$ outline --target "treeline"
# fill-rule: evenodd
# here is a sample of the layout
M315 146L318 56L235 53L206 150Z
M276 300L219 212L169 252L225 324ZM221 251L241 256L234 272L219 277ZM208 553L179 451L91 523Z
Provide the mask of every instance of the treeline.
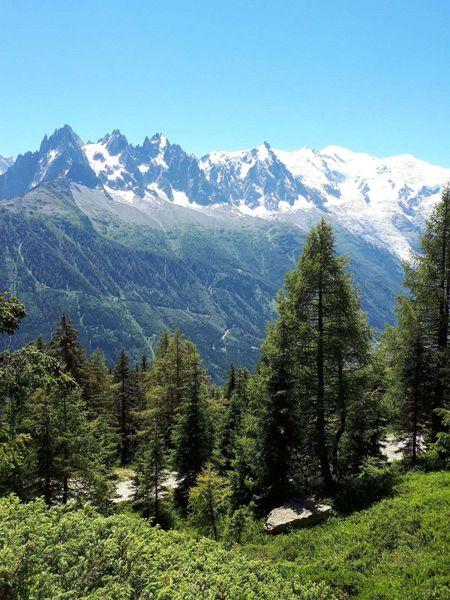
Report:
M25 501L41 495L50 504L89 500L103 510L109 510L114 488L113 468L118 465L134 467L134 507L146 516L168 527L176 510L200 530L217 538L225 525L238 542L246 521L293 497L312 494L349 500L361 493L361 484L385 464L380 447L389 431L404 444L404 464L414 466L420 462L428 468L445 466L449 454L448 407L450 388L449 331L450 263L450 193L447 188L428 222L422 241L422 251L405 269L409 294L398 299L398 326L388 329L375 344L349 274L346 259L336 255L333 228L323 220L311 230L296 269L288 275L277 301L278 319L269 327L256 373L231 366L224 386L213 386L194 345L177 331L163 334L150 362L144 356L138 365L132 365L123 349L114 367L108 366L99 350L87 357L67 316L63 315L50 341L39 339L17 352L4 351L0 357L0 493L15 493ZM19 300L4 293L0 300L0 329L11 336L26 313ZM177 484L173 494L167 487L171 477Z

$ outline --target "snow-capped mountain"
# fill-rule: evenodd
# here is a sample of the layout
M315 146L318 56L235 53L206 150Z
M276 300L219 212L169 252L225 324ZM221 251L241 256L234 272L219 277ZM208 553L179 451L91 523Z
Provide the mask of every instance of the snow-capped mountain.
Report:
M6 157L0 156L0 175L4 173L14 162L14 158L12 157Z
M140 209L150 209L154 203L166 202L209 213L225 209L234 216L241 214L262 218L288 221L304 227L323 215L374 244L383 246L402 259L408 258L415 245L424 221L439 196L441 187L450 180L450 170L429 164L410 155L397 156L383 159L333 146L318 151L307 148L291 151L272 149L267 142L256 148L235 152L213 152L199 159L171 142L162 134L146 137L141 145L132 145L117 129L94 143L85 143L66 125L42 141L39 151L19 155L0 178L0 198L11 198L24 194L40 185L59 181L99 189L113 200L139 205Z

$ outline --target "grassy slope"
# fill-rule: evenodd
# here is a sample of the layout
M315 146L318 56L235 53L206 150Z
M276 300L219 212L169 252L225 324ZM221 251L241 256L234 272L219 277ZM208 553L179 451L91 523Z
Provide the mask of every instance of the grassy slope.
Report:
M276 565L285 578L292 578L304 581L323 581L352 597L363 599L409 600L442 599L450 598L450 585L449 538L448 534L450 498L450 473L439 472L428 474L412 474L404 477L396 490L396 496L383 501L366 510L346 518L335 518L322 526L269 540L265 544L248 546L244 549L250 556L263 558Z

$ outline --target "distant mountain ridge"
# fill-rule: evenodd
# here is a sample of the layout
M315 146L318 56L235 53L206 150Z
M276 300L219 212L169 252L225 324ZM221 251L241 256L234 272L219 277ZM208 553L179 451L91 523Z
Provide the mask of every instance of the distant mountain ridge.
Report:
M94 143L84 144L67 124L49 137L45 136L38 151L19 155L0 178L0 199L8 199L25 194L40 185L61 180L103 190L115 200L131 203L142 200L149 203L165 201L197 209L226 206L245 215L268 219L280 219L298 223L317 218L317 213L325 215L373 243L382 245L404 260L415 247L425 218L438 198L442 185L450 180L450 170L429 164L410 155L405 155L382 159L332 146L319 151L304 148L294 151L274 150L267 142L253 149L234 152L213 152L198 159L159 133L144 139L142 145L132 145L118 129Z

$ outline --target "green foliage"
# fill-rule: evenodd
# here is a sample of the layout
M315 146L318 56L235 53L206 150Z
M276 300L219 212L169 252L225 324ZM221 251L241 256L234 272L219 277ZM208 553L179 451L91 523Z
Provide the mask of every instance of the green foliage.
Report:
M217 460L221 473L223 474L229 471L236 456L236 438L241 428L244 415L247 408L248 400L247 386L249 377L249 373L246 369L242 368L237 371L231 366L225 386L224 395L225 404L222 408L223 413L221 426L219 430L219 442L217 452Z
M19 326L20 322L27 314L24 306L18 299L6 292L2 292L0 295L0 334L6 333L7 334L12 335Z
M392 466L383 465L373 459L369 459L361 467L359 473L354 477L350 477L341 482L335 500L335 506L341 513L348 513L365 508L377 501L392 494L394 485L398 478L398 474Z
M169 520L167 507L164 501L164 496L167 492L165 482L167 475L167 469L168 461L162 433L156 420L152 419L147 425L145 430L141 432L140 443L137 454L134 482L135 488L135 497L133 505L146 517L152 517L155 523L167 526Z
M206 535L211 535L217 540L223 527L223 521L230 508L231 489L227 480L215 472L210 464L198 475L195 485L189 490L189 521L196 529Z
M42 501L23 504L13 497L0 500L0 597L22 600L41 600L49 598L83 598L87 600L131 600L137 598L164 598L177 600L196 598L231 600L269 600L276 598L306 600L332 600L337 597L322 583L303 585L298 579L286 580L274 569L260 561L244 557L236 551L226 551L212 541L205 538L198 541L183 533L162 531L131 515L118 515L105 518L89 507L77 511L71 507L46 509Z
M223 539L228 547L248 543L255 540L256 538L261 537L262 523L255 518L254 513L254 507L248 506L241 506L232 512L229 516L226 522L223 535Z
M366 600L403 600L407 598L414 600L446 600L450 594L448 553L449 541L447 512L450 499L450 473L438 472L430 474L413 474L405 476L398 482L395 497L383 500L369 509L348 517L333 518L321 526L274 538L267 537L264 545L243 547L249 557L261 556L286 579L298 579L304 582L325 582L343 596Z
M353 287L343 259L336 255L334 235L331 226L322 221L310 232L297 268L289 274L278 301L279 318L269 329L263 348L263 355L250 390L249 411L243 422L243 430L238 438L239 451L236 455L236 480L242 502L242 489L246 481L254 488L250 492L262 507L272 507L296 495L313 492L333 494L339 482L350 474L357 474L366 457L378 454L378 396L368 391L371 380L370 334L364 314L360 310L358 293Z
M49 350L63 365L66 371L79 385L83 385L84 381L84 371L85 361L84 350L78 339L78 334L72 323L67 317L65 313L62 313L60 321L49 345Z
M187 505L189 489L193 486L198 475L202 470L211 455L212 449L211 429L206 401L206 377L199 361L189 373L186 385L185 396L176 425L173 431L173 465L178 475L179 483L176 493L179 503L183 508Z
M114 381L116 384L116 391L115 398L116 402L115 411L115 419L117 424L119 440L119 448L120 460L122 467L131 463L135 449L134 441L137 430L137 416L143 408L145 402L144 393L139 375L135 370L130 367L128 357L125 351L122 349L114 369Z

